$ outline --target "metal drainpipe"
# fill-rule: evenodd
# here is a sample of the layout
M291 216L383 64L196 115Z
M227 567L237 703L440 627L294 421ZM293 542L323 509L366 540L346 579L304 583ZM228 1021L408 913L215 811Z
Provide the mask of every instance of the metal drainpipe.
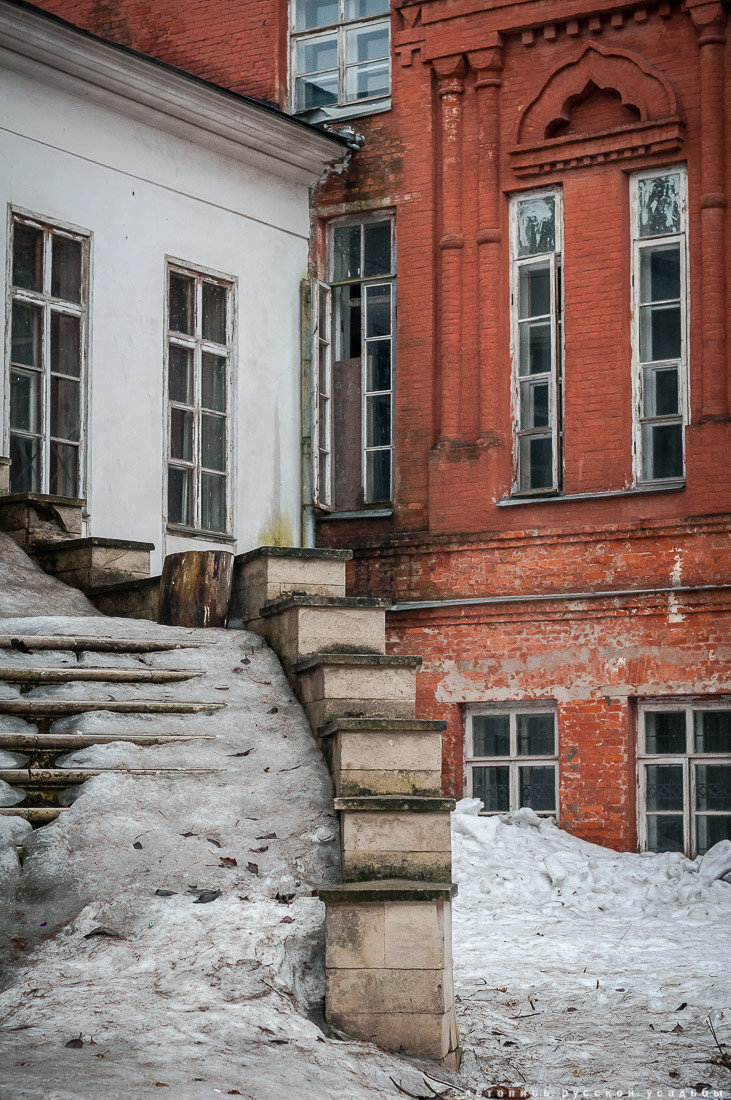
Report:
M310 335L311 331L311 287L307 278L301 281L300 308L301 346L301 478L302 485L301 516L301 547L315 547L315 511L313 503L312 412L312 344Z

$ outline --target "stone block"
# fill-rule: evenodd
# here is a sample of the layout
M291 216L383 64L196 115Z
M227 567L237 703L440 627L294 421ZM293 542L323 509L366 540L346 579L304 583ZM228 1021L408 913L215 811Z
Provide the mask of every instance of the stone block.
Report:
M382 902L372 902L362 903L352 903L328 906L326 912L326 967L340 969L384 968L386 964L386 905ZM433 906L437 903L425 903Z
M387 968L373 969L345 969L327 968L326 973L326 1014L332 1019L332 1012L354 1014L361 1013L369 1007L385 1014L412 1013L423 1015L441 1015L449 1010L453 1003L451 980L447 981L442 967L434 969Z
M84 500L35 493L4 494L0 499L0 529L10 537L26 552L30 552L39 544L75 539L82 534Z
M353 556L351 551L328 550L265 546L237 556L234 561L234 574L229 619L236 619L246 623L259 616L260 609L267 603L292 593L333 597L345 597L345 563Z
M337 598L293 595L264 605L260 619L249 621L249 627L258 630L280 657L288 670L304 658L321 652L348 649L383 654L385 650L385 610L389 603L383 600Z
M336 720L325 726L323 734L336 796L400 794L438 797L441 792L441 773L442 743L440 729L418 731L419 722L411 720L418 730L410 731L408 721L395 722L390 730L386 721L374 721L370 724L365 720L349 723ZM439 726L433 723L424 725Z
M459 1069L460 1057L455 1008L440 1014L430 1014L422 1012L403 1013L369 1012L352 1012L341 1009L332 995L330 1000L326 999L326 1014L328 1021L336 1027L354 1038L373 1043L385 1049L409 1056L426 1058L453 1069Z
M385 796L387 797L335 798L335 806L341 816L341 853L343 880L362 880L374 878L400 878L441 881L451 878L451 836L449 811L454 805L452 800L433 798Z
M319 729L334 719L346 717L366 717L413 718L416 698L416 672L421 660L416 657L396 657L366 653L353 653L345 652L319 655L298 662L295 668L297 693L305 706L314 729Z
M102 586L120 584L149 578L150 568L150 553L155 548L153 544L123 540L89 537L80 539L71 539L61 542L37 543L31 554L42 568L67 584L85 591Z
M127 617L158 622L158 614L160 577L156 576L117 585L106 585L88 590L86 594L97 609L106 615L117 617Z

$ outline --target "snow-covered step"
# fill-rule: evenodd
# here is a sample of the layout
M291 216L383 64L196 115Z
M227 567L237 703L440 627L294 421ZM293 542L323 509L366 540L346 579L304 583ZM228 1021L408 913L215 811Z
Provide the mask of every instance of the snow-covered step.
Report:
M448 883L451 879L451 837L450 816L456 801L448 798L386 795L374 796L336 797L333 805L340 815L342 876L345 881L397 878Z
M69 786L79 784L96 775L114 773L137 776L176 775L207 775L219 773L224 769L177 767L143 768L109 767L105 768L28 768L22 767L10 769L0 769L0 780L15 786L22 787Z
M158 684L182 682L204 675L204 670L131 669L87 667L49 668L0 668L0 682L27 684L63 684L73 682L132 683L147 683Z
M120 730L113 732L75 733L45 733L13 731L0 731L0 749L28 753L45 751L52 752L71 751L96 745L120 741L137 745L143 747L181 742L215 740L219 738L218 734L168 733L148 734Z
M0 635L0 649L30 652L38 650L80 651L126 653L147 653L172 651L180 649L197 649L213 644L205 642L167 641L155 639L139 638L51 635Z
M416 673L421 663L420 657L351 652L331 652L317 654L298 662L292 670L296 678L296 689L314 729L318 730L330 721L342 717L375 717L412 718L415 712L416 694Z
M0 816L11 816L20 817L34 825L44 825L49 823L56 819L67 807L53 806L35 806L33 807L0 807Z
M0 700L0 714L17 715L31 720L60 717L100 711L128 714L178 714L213 713L223 708L226 704L220 703L194 702L178 702L163 700L28 700L26 696L11 700Z
M410 795L437 798L441 794L442 733L446 728L446 722L391 718L346 718L330 721L321 731L336 796L391 795Z

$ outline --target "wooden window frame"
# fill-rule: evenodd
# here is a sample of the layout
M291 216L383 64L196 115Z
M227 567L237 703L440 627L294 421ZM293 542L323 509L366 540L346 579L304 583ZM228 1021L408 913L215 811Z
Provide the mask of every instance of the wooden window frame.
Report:
M512 812L520 808L519 768L532 765L553 766L555 779L555 811L533 811L540 817L553 818L558 822L560 813L559 786L558 728L556 704L549 701L538 701L529 703L468 704L465 711L465 764L464 787L467 797L474 797L473 771L475 767L509 767L510 805L509 811L481 811L481 816L497 816L506 812ZM554 753L538 755L517 754L517 717L525 714L551 714L554 722ZM474 753L473 722L474 717L507 715L509 719L510 752L507 756L479 756Z

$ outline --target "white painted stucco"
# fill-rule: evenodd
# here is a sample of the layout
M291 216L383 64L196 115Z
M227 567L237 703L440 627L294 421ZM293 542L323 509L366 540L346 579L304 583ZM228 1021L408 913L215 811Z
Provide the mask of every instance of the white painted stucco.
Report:
M163 554L213 544L166 533L162 507L165 475L164 309L166 257L226 274L235 281L236 321L233 373L233 531L237 553L278 536L298 545L300 533L300 281L306 276L309 226L308 188L328 159L338 158L340 147L318 135L318 170L287 164L282 145L304 145L310 136L276 118L271 135L272 158L238 144L227 156L226 139L205 133L196 125L139 107L134 91L129 99L43 62L0 49L0 199L6 212L15 207L51 222L69 223L91 233L89 366L85 496L89 515L87 534L154 542L153 572L159 570ZM193 85L191 96L213 96L224 123L229 104L223 95ZM8 448L8 366L5 362L2 453ZM0 251L7 257L8 216L0 218ZM152 82L169 80L169 75L150 66ZM125 55L116 53L111 60L124 75ZM261 111L262 137L266 145L268 117ZM295 131L291 138L281 135L282 125ZM185 81L176 74L178 94Z

